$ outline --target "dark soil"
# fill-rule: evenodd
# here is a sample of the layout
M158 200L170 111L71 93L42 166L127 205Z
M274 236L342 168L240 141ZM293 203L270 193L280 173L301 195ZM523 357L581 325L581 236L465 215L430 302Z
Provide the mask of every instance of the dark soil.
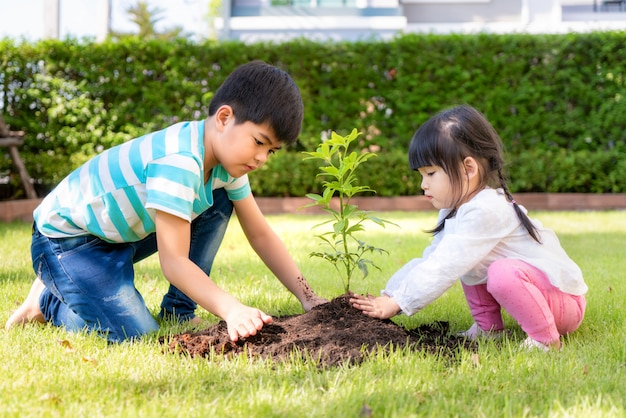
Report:
M371 353L380 349L385 350L404 348L448 355L454 353L458 347L470 348L471 344L464 339L449 334L448 323L438 322L409 330L389 320L380 320L366 316L349 304L349 297L344 295L336 298L328 303L317 306L307 313L283 317L275 317L272 323L266 325L254 336L242 339L234 343L229 340L225 322L221 322L203 331L176 335L166 341L171 352L185 353L193 357L210 357L213 353L226 357L245 353L251 357L269 358L278 362L300 357L306 361L313 360L321 366L333 366L343 364L359 364Z

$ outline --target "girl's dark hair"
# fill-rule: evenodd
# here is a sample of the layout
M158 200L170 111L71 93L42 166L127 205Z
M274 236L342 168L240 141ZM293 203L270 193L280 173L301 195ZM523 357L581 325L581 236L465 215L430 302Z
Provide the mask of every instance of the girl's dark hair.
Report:
M479 165L479 189L489 186L502 188L506 196L512 203L519 220L534 240L540 242L537 229L528 217L515 201L509 190L504 172L503 144L500 137L484 115L469 105L461 105L440 112L423 124L415 133L409 147L409 166L413 170L428 166L439 166L449 176L454 197L452 208L445 218L432 230L427 232L435 234L443 230L445 220L454 217L462 200L462 187L464 178L463 161L468 157L474 158Z
M209 116L213 116L221 105L228 105L232 107L236 123L240 124L249 121L256 124L268 124L278 140L286 145L291 145L296 142L301 130L304 111L303 101L299 89L293 79L285 71L264 62L256 60L237 67L227 78L215 93L209 106Z

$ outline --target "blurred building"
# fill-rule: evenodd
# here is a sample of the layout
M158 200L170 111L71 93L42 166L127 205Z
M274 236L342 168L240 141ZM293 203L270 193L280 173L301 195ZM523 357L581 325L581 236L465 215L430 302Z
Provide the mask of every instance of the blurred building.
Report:
M221 15L210 16L208 4L219 0L148 0L150 5L165 10L164 24L184 24L186 33L198 39L214 36L248 42L261 41L278 41L301 37L317 40L353 40L386 39L403 32L440 33L473 33L477 32L498 33L524 32L529 33L560 33L599 30L626 30L626 0L222 0ZM57 38L74 31L82 22L89 22L91 34L98 40L105 40L113 25L118 31L124 23L128 31L128 17L124 15L128 3L119 0L38 0L35 4L44 6L45 26L44 37ZM14 0L0 0L0 9L10 9L6 5ZM59 21L67 23L59 37ZM3 23L13 23L17 16ZM210 19L211 29L206 28ZM0 12L0 27L3 20Z
M579 31L626 29L626 0L435 0L223 0L223 21L221 27L221 38L248 41L271 40L283 40L296 37L304 37L313 39L354 40L377 38L388 38L400 32L462 33L479 32L509 33L514 32L547 33Z

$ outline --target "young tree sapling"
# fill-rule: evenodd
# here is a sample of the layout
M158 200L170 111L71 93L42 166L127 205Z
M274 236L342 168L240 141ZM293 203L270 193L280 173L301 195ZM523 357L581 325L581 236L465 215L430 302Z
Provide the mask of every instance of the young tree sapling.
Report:
M350 203L352 197L359 193L376 191L365 185L359 185L355 170L369 159L377 155L368 151L359 153L349 150L352 143L360 135L355 128L348 136L342 136L333 131L330 139L322 142L314 152L304 152L307 156L305 160L314 159L321 160L320 171L317 175L326 178L323 183L323 195L310 193L306 195L312 202L303 207L310 207L317 206L331 215L331 219L318 224L315 228L332 222L332 230L315 236L331 249L327 252L312 252L310 256L319 257L330 262L342 278L345 292L350 294L350 283L356 271L360 271L364 279L369 274L368 266L380 269L372 261L364 258L367 253L388 253L386 250L369 245L357 238L356 233L364 231L364 222L370 221L382 226L393 223L375 216L374 212L357 209L357 205ZM338 205L333 204L333 197L337 197Z

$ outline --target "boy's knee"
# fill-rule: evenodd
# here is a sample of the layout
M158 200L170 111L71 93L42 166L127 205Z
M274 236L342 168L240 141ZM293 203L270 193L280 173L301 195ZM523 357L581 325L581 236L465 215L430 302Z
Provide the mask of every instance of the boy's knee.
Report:
M134 341L150 333L157 331L159 328L155 320L150 317L150 319L130 325L124 326L119 329L106 333L106 337L109 342L116 343L120 343L126 341Z

